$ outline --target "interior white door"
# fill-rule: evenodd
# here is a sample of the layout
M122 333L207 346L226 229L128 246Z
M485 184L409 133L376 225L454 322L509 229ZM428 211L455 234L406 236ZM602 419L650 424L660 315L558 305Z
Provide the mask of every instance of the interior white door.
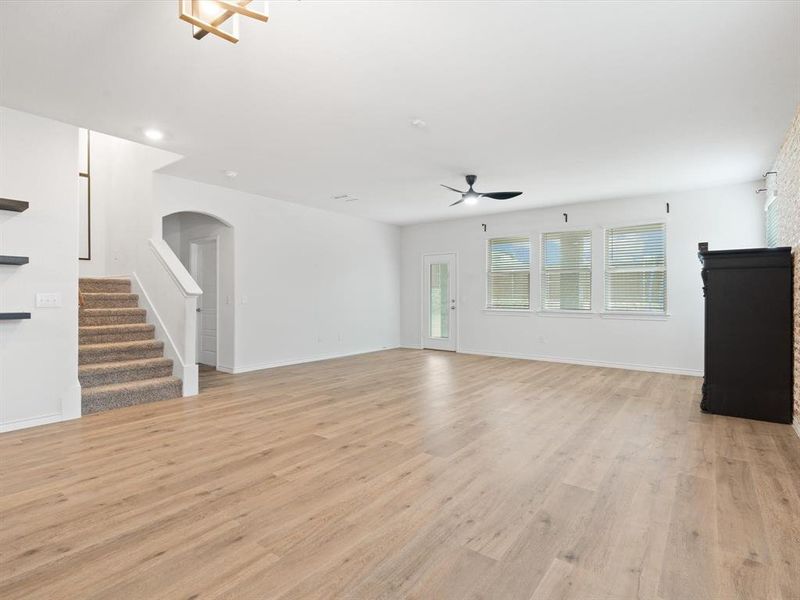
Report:
M203 293L198 299L197 332L197 363L216 367L217 362L217 245L216 240L205 240L192 243L192 274Z
M456 254L425 255L423 262L424 275L423 298L424 313L423 318L423 347L438 350L457 351L457 307Z

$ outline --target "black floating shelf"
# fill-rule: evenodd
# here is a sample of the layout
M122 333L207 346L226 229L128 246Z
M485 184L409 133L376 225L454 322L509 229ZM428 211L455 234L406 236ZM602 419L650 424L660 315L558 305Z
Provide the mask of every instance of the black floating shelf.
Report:
M10 256L0 255L0 265L23 265L29 263L29 258L24 256Z
M29 203L26 201L17 200L4 198L0 198L0 210L3 210L17 212L22 212L28 209Z
M22 320L31 318L31 313L27 312L9 312L5 313L0 313L0 321L7 320Z

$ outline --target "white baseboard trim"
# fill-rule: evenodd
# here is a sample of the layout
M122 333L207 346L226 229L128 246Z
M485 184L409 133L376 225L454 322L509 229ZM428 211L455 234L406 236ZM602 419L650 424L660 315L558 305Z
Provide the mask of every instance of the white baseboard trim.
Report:
M248 365L237 365L232 368L218 365L216 369L228 373L237 374L286 366L288 366L333 359L359 355L387 350L395 349L400 346L384 346L375 348L361 350L353 352L316 355L310 357L290 359L286 360Z
M61 403L61 420L70 420L82 417L82 406L81 387L79 382L77 382L62 396Z
M61 422L63 420L61 413L56 413L35 417L10 421L0 424L0 432L8 432L43 425Z
M530 355L523 355L508 353L503 353L475 350L469 350L459 349L457 353L516 359L569 364L598 367L640 371L703 377L703 370L685 369L638 364L624 363L618 363L567 358L561 357Z

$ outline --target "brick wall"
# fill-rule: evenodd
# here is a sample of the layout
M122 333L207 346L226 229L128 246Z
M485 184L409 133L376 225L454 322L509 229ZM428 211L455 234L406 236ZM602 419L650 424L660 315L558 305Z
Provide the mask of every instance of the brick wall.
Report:
M794 414L795 426L800 433L800 108L799 106L785 141L778 155L773 170L777 172L776 180L778 211L778 241L780 246L792 246L794 250L794 307L795 311L794 328L794 387Z

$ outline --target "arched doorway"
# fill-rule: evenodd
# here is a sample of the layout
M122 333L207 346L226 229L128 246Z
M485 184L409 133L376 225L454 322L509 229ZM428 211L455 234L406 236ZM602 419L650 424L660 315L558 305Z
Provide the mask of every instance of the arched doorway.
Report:
M192 211L181 211L162 217L162 236L204 292L198 300L197 331L197 360L201 371L218 370L231 372L233 368L234 334L234 229L229 224L214 216Z

